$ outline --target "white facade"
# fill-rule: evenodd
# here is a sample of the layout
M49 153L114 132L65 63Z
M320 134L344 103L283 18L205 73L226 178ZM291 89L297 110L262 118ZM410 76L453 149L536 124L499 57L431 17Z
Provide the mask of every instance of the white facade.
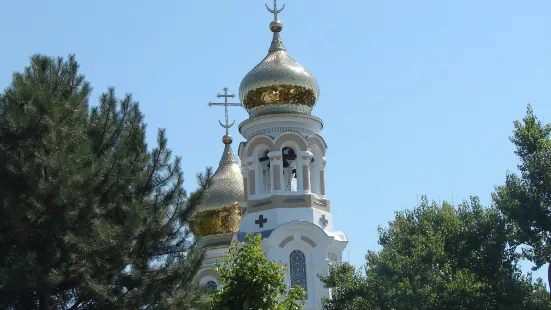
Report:
M261 246L268 259L279 262L287 266L286 283L289 287L296 284L303 286L307 292L306 309L320 309L322 297L330 297L330 291L324 287L317 275L326 275L330 264L341 263L342 254L348 242L345 233L334 230L333 219L330 209L330 203L325 194L324 173L327 161L325 157L326 145L320 134L322 126L321 120L308 115L276 115L248 119L240 125L241 133L249 140L240 145L239 153L243 179L235 182L244 182L244 211L241 217L239 232L232 234L210 236L203 238L203 242L220 245L208 247L202 271L198 274L200 283L210 288L220 288L223 284L215 270L216 262L227 255L230 240L243 242L247 233L258 233L262 235Z
M264 239L261 245L266 254L268 259L285 263L289 269L286 275L286 284L290 286L293 279L290 273L293 267L291 264L291 254L295 251L300 251L305 257L305 264L307 300L305 305L305 309L321 309L321 301L323 297L330 297L328 289L324 288L317 275L328 275L329 264L341 262L342 254L347 242L343 234L332 234L325 231L318 226L308 222L298 221L294 221L283 225L274 230L269 237Z
M202 269L199 273L199 283L212 289L220 289L222 285L218 274L214 270L218 262L219 261L225 259L229 252L229 246L221 246L219 247L213 247L206 250L205 257L203 264Z
M307 293L306 309L320 309L322 297L330 297L329 289L324 288L317 275L327 275L329 264L340 263L342 259L342 254L348 242L345 234L340 231L335 231L329 202L325 194L324 173L326 162L325 154L327 147L319 134L322 128L321 120L308 115L268 115L263 117L248 119L240 125L241 133L249 141L240 146L239 152L244 179L247 210L242 216L239 233L235 236L242 242L247 233L259 233L264 237L261 246L268 259L284 263L289 269L286 276L287 285L298 284L305 286ZM289 179L286 175L284 166L291 166L295 169L294 186L288 187ZM293 160L287 160L283 154L287 147L292 148L297 157ZM265 171L269 161L269 186L265 186L266 178ZM270 160L260 161L266 153Z

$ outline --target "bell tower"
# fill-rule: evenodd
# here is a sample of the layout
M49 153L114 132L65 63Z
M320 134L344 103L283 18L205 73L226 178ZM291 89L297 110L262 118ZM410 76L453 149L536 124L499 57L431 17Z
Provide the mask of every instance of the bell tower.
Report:
M330 202L326 194L325 177L327 145L321 135L323 121L311 113L318 101L320 93L318 83L314 75L289 55L280 37L283 25L277 18L285 6L278 8L275 0L273 8L266 7L275 16L269 27L273 35L266 57L248 73L241 82L239 96L243 106L247 111L250 117L239 125L239 131L246 141L240 144L239 151L243 180L245 205L237 238L242 241L247 233L260 233L263 238L262 246L269 259L281 261L289 266L288 285L302 285L307 291L306 309L319 309L322 297L329 297L329 290L324 288L316 275L327 273L329 264L341 262L343 252L348 242L345 234L334 229Z

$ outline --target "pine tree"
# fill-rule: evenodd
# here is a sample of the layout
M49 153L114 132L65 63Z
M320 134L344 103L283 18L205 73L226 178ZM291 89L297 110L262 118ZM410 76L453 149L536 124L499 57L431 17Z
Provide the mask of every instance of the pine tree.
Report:
M202 254L192 241L187 224L210 181L211 169L198 176L199 189L189 195L184 189L179 157L172 158L164 130L159 130L156 148L149 152L145 139L145 122L137 104L129 94L121 100L117 99L113 88L101 95L99 105L90 110L88 103L91 91L90 85L78 71L78 64L72 55L66 61L38 55L31 58L31 64L23 73L14 73L12 82L0 99L0 309L139 309L146 306L150 309L195 309L202 306L204 293L193 281L202 261Z

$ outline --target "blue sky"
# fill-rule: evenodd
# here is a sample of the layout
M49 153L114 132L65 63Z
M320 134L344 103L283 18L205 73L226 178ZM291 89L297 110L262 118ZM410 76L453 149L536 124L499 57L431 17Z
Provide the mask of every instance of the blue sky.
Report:
M487 206L494 186L503 183L506 170L515 170L517 162L509 139L513 120L522 118L529 102L543 121L551 121L551 21L551 1L474 0L452 1L427 0L409 1L350 1L279 0L287 5L280 18L284 23L282 38L290 54L316 75L321 87L321 97L313 113L326 122L322 134L329 145L326 176L328 197L331 201L336 227L347 232L350 242L344 258L357 265L363 264L366 250L377 249L377 225L387 225L397 210L415 207L418 195L428 195L430 199L459 201L477 194ZM223 118L223 109L206 106L225 85L236 93L243 76L265 56L271 39L268 25L272 17L264 8L264 1L167 0L163 1L136 1L0 0L0 31L2 35L0 66L0 88L9 85L12 71L20 71L28 64L30 55L38 53L61 57L75 52L83 72L94 87L93 103L108 86L115 86L119 97L130 91L140 103L148 124L148 138L153 144L157 127L167 128L170 148L182 157L187 189L195 188L194 175L208 165L216 166L223 149L221 138L224 132L217 122ZM248 115L240 107L230 110L230 118L242 122ZM231 133L242 140L235 127ZM535 274L545 278L545 269Z

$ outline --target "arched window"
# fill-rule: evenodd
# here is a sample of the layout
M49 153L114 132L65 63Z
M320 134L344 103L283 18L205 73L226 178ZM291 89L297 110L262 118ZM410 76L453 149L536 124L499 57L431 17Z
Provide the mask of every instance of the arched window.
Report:
M291 287L298 285L302 286L307 293L307 288L306 265L306 261L304 253L298 250L293 250L290 255L290 267Z
M262 153L261 152L261 157L259 158L259 162L260 164L262 185L261 189L263 193L270 193L271 191L271 183L270 164L270 160L268 156L269 150L267 150Z
M216 282L211 280L206 283L206 287L208 291L214 291L218 289L218 286Z
M289 147L284 147L282 150L283 164L283 168L284 190L287 191L297 191L297 167L296 162L297 156L295 150Z

